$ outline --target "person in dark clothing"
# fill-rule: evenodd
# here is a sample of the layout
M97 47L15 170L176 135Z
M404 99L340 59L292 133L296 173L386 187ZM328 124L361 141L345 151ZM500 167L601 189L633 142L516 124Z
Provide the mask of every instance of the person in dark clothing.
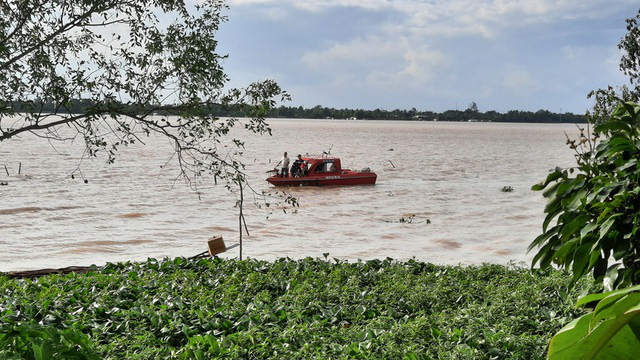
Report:
M291 176L294 177L299 177L304 176L304 171L305 163L300 154L298 154L297 158L293 163L291 167Z

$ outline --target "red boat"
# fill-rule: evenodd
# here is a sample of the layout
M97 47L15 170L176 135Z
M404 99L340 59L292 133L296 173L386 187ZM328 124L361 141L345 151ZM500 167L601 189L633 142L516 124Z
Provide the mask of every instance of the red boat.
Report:
M360 171L341 168L341 163L339 158L331 157L303 157L303 162L297 170L298 162L294 162L291 170L291 174L287 177L281 177L276 170L271 171L276 174L265 179L270 183L276 186L317 186L340 185L353 185L376 184L377 175L368 168Z

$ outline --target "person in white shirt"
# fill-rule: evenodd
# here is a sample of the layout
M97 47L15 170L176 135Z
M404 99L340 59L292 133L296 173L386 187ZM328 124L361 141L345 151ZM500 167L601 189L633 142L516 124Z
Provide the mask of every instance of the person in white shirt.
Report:
M287 155L287 152L284 152L284 154L281 160L276 165L276 169L278 165L282 164L280 173L281 177L288 177L289 168L290 160Z

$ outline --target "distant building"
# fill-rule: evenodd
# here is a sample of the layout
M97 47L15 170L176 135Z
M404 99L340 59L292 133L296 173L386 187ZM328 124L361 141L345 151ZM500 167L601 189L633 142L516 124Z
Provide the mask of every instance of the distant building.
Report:
M424 121L428 120L428 117L425 115L417 115L413 116L413 119L416 120Z

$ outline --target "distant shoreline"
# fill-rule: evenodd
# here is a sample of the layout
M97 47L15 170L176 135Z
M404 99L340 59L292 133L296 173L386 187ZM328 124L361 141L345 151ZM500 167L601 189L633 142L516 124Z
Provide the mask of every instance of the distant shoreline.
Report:
M512 124L544 124L551 125L556 124L560 125L583 124L587 125L587 121L581 122L571 122L567 121L559 122L543 122L521 121L465 121L443 120L427 120L405 119L396 119L392 120L388 119L369 119L365 118L361 119L343 119L331 118L327 119L311 118L299 118L277 117L267 117L266 120L298 120L302 121L306 120L319 121L331 121L354 122L365 122L370 121L375 122L384 121L395 122L393 121L402 122L413 122L436 123L489 123Z
M449 110L442 112L437 112L426 110L422 111L415 108L407 110L398 109L392 110L377 109L373 110L357 109L340 109L318 106L310 108L287 106L279 106L264 113L264 118L318 119L369 120L439 121L462 122L505 122L528 123L588 123L585 115L574 114L569 112L561 113L556 113L541 109L534 112L530 111L511 110L505 113L501 113L493 110L482 112L474 105L465 110ZM92 108L95 105L88 100L72 100L66 105L64 113L58 112L59 108L49 103L37 104L43 113L51 112L53 114L81 114ZM210 115L218 117L245 117L247 114L243 108L224 106L216 104L210 104L203 111ZM155 112L153 107L145 107L146 113L163 116L172 116L177 114L160 111ZM22 110L23 104L15 102L11 106L17 113ZM120 104L125 108L130 105Z
M476 109L458 110L448 110L444 112L420 111L414 108L407 110L396 109L391 111L378 109L374 110L352 109L337 109L318 106L308 109L300 107L289 107L281 106L268 113L266 117L273 118L316 119L371 120L394 120L419 121L479 122L505 122L528 123L587 123L586 115L578 115L571 113L553 113L547 110L539 110L535 112L514 110L503 113L492 111L481 112Z

